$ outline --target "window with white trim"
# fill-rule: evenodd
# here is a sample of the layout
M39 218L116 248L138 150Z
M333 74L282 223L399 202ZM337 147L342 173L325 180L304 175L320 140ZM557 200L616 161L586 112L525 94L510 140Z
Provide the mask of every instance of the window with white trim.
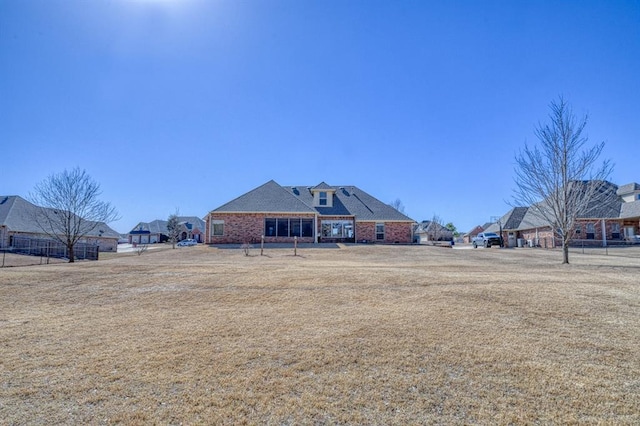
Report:
M224 221L222 220L212 220L211 225L211 236L223 236L224 234Z
M595 225L592 223L587 223L586 226L586 238L589 239L594 239L595 237Z
M376 240L384 240L385 238L385 224L383 223L376 223L375 227L376 235Z

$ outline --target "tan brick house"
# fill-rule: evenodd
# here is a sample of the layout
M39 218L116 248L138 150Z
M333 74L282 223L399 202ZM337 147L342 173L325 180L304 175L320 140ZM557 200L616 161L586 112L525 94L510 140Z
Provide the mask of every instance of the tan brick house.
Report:
M384 203L355 186L331 186L323 182L315 186L282 186L272 180L211 211L206 217L206 242L212 244L245 243L258 243L264 235L265 242L292 242L296 237L299 242L307 243L316 242L368 242L391 243L411 243L413 238L412 231L414 221L389 205Z
M584 217L577 218L570 245L583 245L600 246L635 243L640 242L640 185L633 183L621 186L608 182L603 182L599 196L592 203ZM561 244L561 240L542 218L540 218L530 207L514 207L497 222L490 225L484 231L489 232L501 233L506 247L516 247L519 239L521 244L548 248L555 247Z
M39 225L35 218L42 215L43 210L52 210L35 205L19 196L0 196L0 249L12 247L16 238L29 239L51 239ZM77 242L98 246L100 252L117 252L117 246L120 235L106 224L102 222L83 221L83 225L90 230L85 233L83 238Z

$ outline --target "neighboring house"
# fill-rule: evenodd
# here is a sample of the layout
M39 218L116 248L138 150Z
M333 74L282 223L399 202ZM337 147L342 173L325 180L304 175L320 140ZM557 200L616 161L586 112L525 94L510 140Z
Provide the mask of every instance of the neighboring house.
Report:
M0 196L0 248L12 247L13 238L18 236L22 237L38 239L50 239L38 225L35 219L45 208L37 206L18 196ZM117 251L117 245L120 235L106 224L101 222L84 238L79 241L81 243L93 244L98 245L100 252Z
M414 221L394 208L354 186L331 186L323 182L315 186L282 186L272 180L211 211L206 217L206 242L218 244L237 243L258 243L264 235L265 242L293 242L295 237L301 242L356 242L411 243L413 239L412 232Z
M588 209L588 213L577 219L571 244L598 245L618 244L638 241L640 233L640 185L633 183L625 185L619 187L612 183L606 181L597 199L592 202ZM561 244L560 240L542 218L535 214L534 209L529 207L516 207L503 216L499 221L489 226L485 231L501 233L507 247L516 247L521 239L519 244L544 247L554 247Z
M493 232L499 235L503 238L504 246L507 247L516 247L517 243L519 229L525 216L528 211L528 207L514 207L496 222L488 226L483 230L486 232Z
M168 241L168 234L167 225L168 221L164 220L155 220L151 222L140 222L127 234L127 238L130 243L143 244L151 244ZM180 231L178 241L186 239L193 239L199 242L204 242L204 237L205 223L201 218L193 216L178 216Z
M427 244L438 241L453 241L453 232L439 223L432 221L423 221L415 226L414 231L414 242L421 244Z
M491 224L485 224L484 226L478 225L468 232L463 235L463 242L466 243L471 243L472 241L478 234L483 232L485 228L489 226Z

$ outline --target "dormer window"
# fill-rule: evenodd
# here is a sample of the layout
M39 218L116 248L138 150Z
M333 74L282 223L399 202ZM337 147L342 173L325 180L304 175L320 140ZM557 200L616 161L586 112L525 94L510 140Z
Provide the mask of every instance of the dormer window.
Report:
M313 207L333 207L334 197L336 191L324 182L319 185L315 187L309 189L313 196Z

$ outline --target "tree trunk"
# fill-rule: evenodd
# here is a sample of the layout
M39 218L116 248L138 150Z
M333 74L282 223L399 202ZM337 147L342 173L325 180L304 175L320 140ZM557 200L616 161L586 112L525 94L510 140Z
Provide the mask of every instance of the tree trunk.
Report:
M67 247L68 253L69 263L74 263L75 261L74 251L74 247L73 244L68 244Z
M563 242L563 247L562 245L563 255L563 264L569 264L569 247L568 242L564 241Z

